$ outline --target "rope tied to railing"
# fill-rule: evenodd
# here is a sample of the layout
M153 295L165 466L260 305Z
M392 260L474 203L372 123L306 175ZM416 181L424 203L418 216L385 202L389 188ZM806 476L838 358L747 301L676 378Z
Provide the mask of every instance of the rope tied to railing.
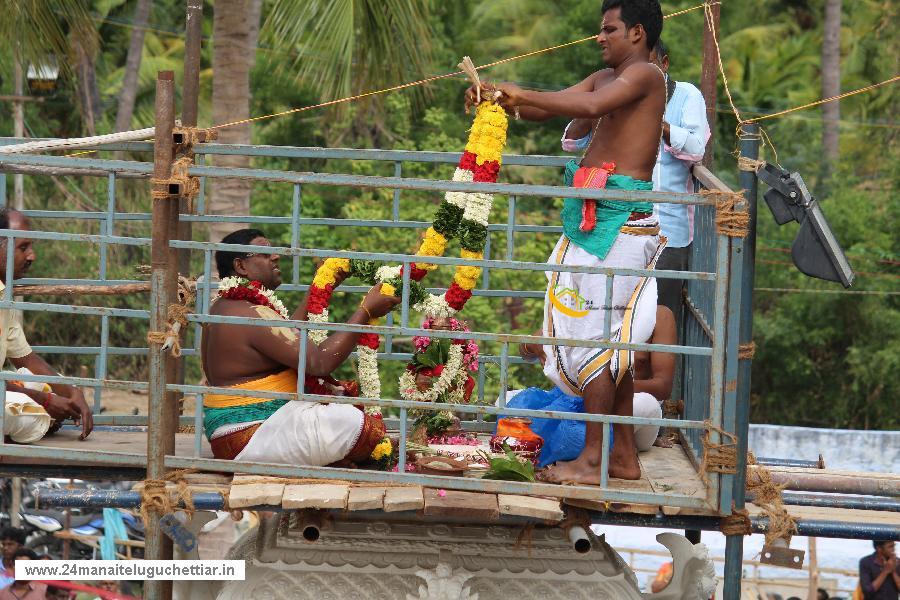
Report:
M753 468L748 470L746 482L747 490L752 497L752 503L759 507L768 519L768 524L765 534L765 542L768 546L777 540L783 540L789 543L793 534L797 532L796 520L790 515L784 507L782 493L787 485L775 485L770 471L764 466L751 463Z
M738 346L738 358L742 360L744 359L751 360L755 357L756 345L754 341L749 342Z
M727 536L734 535L746 536L752 534L752 523L750 519L749 512L746 508L742 509L737 509L733 507L732 514L724 517L720 521L720 530L722 534Z
M160 516L173 513L179 502L184 506L183 510L191 517L195 511L192 495L187 482L183 477L187 474L197 472L196 468L175 470L161 479L145 479L142 483L140 511L143 523L148 523L150 514L154 513ZM173 503L171 495L166 486L170 483L175 483L177 487L177 501Z
M684 410L684 403L683 399L668 399L663 401L662 406L662 412L665 414L682 414Z
M161 344L161 352L170 351L173 357L180 357L182 353L180 338L181 329L187 324L187 315L192 314L191 306L194 302L195 298L196 281L185 277L179 276L178 296L179 302L170 304L167 309L167 326L166 331L150 331L147 335L148 342L152 344Z
M756 173L767 164L766 161L749 158L738 154L737 161L738 170Z
M716 228L718 233L733 237L746 237L749 231L750 215L745 205L743 192L729 192L718 190L705 189L700 191L701 196L713 198L716 209Z
M705 421L706 430L702 439L703 453L700 469L700 476L705 485L709 483L707 473L735 474L737 463L737 437L730 433L714 425L709 421ZM721 443L713 443L710 438L710 431L718 432L722 439Z
M194 165L192 157L188 156L183 156L172 163L171 174L170 178L151 178L151 198L162 200L178 197L184 197L191 200L198 195L200 186L198 178L192 177L188 174L188 169Z

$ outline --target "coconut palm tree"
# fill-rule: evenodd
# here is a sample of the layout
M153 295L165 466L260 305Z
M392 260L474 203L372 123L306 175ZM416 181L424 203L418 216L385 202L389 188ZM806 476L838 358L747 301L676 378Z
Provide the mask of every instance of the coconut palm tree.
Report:
M275 0L263 27L264 40L273 47L294 50L297 57L292 66L296 68L296 83L318 89L322 99L327 100L419 78L429 71L431 52L428 0L310 0L303 2ZM213 119L216 124L249 118L250 93L249 74L253 66L260 19L261 0L217 0L214 8L213 61ZM250 210L250 184L244 180L219 180L214 182L209 197L209 212L217 214L247 215ZM251 143L250 124L220 129L219 140L224 143ZM246 157L216 156L216 165L245 167L250 165ZM236 225L230 223L227 228L210 226L210 238L215 242Z
M822 59L822 97L830 97L840 94L841 67L840 63L841 53L841 0L826 0L823 28ZM829 163L835 163L839 159L840 107L839 101L833 101L822 106L823 146L825 157Z

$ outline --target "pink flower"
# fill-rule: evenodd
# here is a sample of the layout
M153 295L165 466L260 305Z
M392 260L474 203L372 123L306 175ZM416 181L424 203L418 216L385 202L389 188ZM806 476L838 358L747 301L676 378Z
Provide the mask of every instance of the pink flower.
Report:
M431 338L419 336L413 338L416 351L421 352L428 348L431 342Z
M446 492L444 489L440 489L439 491L438 489L438 496L440 497L444 497L446 496Z

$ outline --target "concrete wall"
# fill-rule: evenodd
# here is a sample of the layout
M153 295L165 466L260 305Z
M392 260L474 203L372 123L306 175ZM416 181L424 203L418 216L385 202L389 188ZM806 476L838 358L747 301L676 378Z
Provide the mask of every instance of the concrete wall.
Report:
M900 471L900 431L841 430L765 425L750 425L749 448L758 456L773 458L792 458L815 461L822 453L827 468L891 473Z

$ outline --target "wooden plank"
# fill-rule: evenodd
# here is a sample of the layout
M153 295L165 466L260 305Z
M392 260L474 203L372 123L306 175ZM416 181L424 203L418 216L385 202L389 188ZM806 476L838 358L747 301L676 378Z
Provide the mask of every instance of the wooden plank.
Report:
M417 486L406 486L402 487L391 487L386 489L383 505L384 512L391 512L415 510L421 510L424 506L424 500L422 487Z
M454 490L442 490L427 488L424 491L424 514L428 516L449 517L464 517L473 522L490 522L498 520L499 514L497 494L458 491Z
M269 505L281 505L284 493L285 485L276 483L260 483L256 484L234 484L230 487L228 502L230 508L234 509L254 506Z
M347 504L347 510L351 511L366 510L380 510L383 506L386 488L382 487L351 487L349 493Z
M680 445L673 445L672 448L651 447L648 451L639 453L639 460L653 491L661 494L669 491L674 494L698 497L705 497L705 487L699 475L691 464L690 460Z
M499 494L497 497L500 514L516 516L529 517L550 521L557 522L562 520L564 516L560 501L556 499L526 496Z
M286 509L306 508L329 509L345 509L349 492L349 485L343 484L305 484L301 485L285 485L282 500L282 507Z
M563 502L567 505L600 512L609 512L639 514L654 515L659 512L660 507L656 505L638 504L576 499L565 499Z
M147 433L143 431L121 431L111 430L102 432L103 436L91 436L86 442L79 439L80 429L63 429L34 443L35 446L82 450L124 452L146 456L147 448ZM188 457L193 456L194 448L194 434L177 433L175 455ZM205 437L201 434L201 457L208 458L213 458L209 444ZM72 453L71 461L79 460L77 454ZM66 465L70 462L67 456ZM59 464L58 461L52 464Z
M878 511L824 507L795 506L791 505L785 507L790 515L800 520L813 521L835 521L849 523L896 525L898 520L897 513L886 511ZM748 503L747 508L752 517L761 516L765 514L756 504Z

